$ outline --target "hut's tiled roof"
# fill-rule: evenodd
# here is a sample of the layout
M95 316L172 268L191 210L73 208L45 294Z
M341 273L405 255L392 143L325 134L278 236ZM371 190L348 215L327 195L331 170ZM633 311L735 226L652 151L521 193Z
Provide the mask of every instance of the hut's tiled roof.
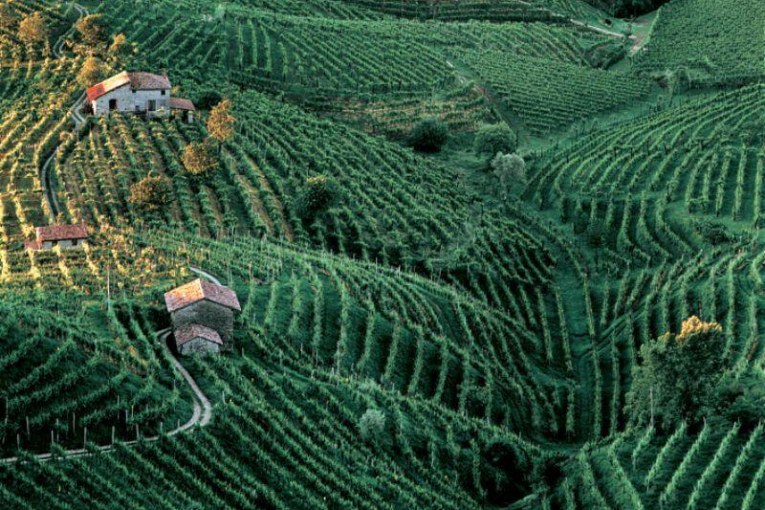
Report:
M178 98L172 97L169 102L170 108L180 110L195 111L195 107L191 100L182 98Z
M201 338L208 341L221 345L223 345L223 341L218 332L208 327L197 324L188 324L176 330L174 334L177 346L181 346L197 338Z
M36 235L37 241L41 243L45 241L58 241L65 240L86 239L88 236L87 229L84 224L76 224L72 225L56 225L40 227L36 227Z
M221 305L234 310L241 311L241 307L235 292L230 289L202 279L197 279L174 289L164 294L167 309L170 313L176 311L203 300L207 300Z

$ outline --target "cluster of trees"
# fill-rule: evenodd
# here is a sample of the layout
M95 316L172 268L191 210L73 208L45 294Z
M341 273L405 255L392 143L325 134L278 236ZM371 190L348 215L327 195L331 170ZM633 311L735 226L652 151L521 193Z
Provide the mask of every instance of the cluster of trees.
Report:
M222 150L223 144L234 137L236 118L231 114L232 102L228 99L223 99L211 111L207 121L208 138L199 142L194 142L187 145L181 157L181 161L188 172L194 176L201 177L208 175L219 168L219 156Z

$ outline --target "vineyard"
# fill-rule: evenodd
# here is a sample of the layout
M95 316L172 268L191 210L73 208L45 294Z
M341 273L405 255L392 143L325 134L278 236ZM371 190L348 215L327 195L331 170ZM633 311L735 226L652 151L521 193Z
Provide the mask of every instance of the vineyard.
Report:
M12 509L233 508L296 509L756 509L765 506L764 387L765 269L765 112L763 7L754 1L671 0L645 18L619 21L581 0L348 0L118 1L0 0L0 507ZM243 308L236 313L232 349L213 357L179 355L163 293L198 276L234 290ZM84 89L121 70L166 73L172 98L191 98L195 118L83 110ZM88 241L75 249L35 249L36 226L86 224ZM719 372L662 374L694 363L715 362Z
M765 72L763 57L765 53L765 36L762 27L765 22L765 5L755 0L748 1L685 0L672 2L660 9L647 46L635 59L636 69L642 72L663 72L667 70L688 74L687 79L695 86L706 86L712 84L740 84L760 80Z

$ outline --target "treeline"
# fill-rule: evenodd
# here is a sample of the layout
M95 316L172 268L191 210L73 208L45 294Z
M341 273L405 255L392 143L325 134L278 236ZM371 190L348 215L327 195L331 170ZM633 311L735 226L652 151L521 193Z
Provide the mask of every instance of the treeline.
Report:
M662 5L669 2L667 0L586 0L590 4L605 11L613 16L625 18L635 16L639 16L657 9Z

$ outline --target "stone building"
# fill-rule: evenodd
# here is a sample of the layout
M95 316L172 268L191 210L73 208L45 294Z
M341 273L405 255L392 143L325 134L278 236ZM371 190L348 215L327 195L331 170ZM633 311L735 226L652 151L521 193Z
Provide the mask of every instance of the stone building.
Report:
M27 249L42 250L49 250L58 247L65 249L80 248L86 243L88 236L87 229L84 224L76 224L72 225L57 225L41 227L36 227L36 239L26 244Z
M189 120L188 113L194 111L194 107L191 101L178 98L171 98L172 84L167 76L143 72L129 72L125 71L87 89L86 93L88 106L93 115L98 117L107 116L112 112L130 113L145 115L150 118L157 117L168 117L174 108ZM194 113L191 113L191 121Z
M211 329L217 332L222 340L223 349L232 349L234 312L242 310L235 292L230 289L202 279L198 279L171 290L164 295L166 307L172 318L173 327L177 331L184 327L191 325L200 325Z
M189 324L175 330L174 335L178 352L182 355L219 353L223 347L223 341L218 332L208 327L197 324Z

